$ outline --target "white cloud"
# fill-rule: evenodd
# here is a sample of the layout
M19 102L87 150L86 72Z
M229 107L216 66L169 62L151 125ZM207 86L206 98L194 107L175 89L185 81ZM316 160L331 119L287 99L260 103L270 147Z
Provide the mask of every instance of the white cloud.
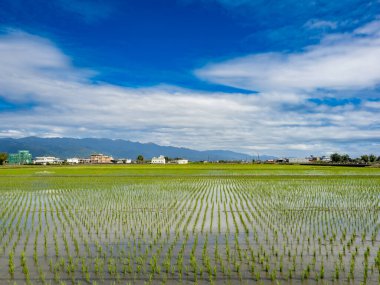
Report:
M318 45L308 47L304 51L296 53L267 53L250 55L218 63L212 63L196 71L197 76L205 80L212 82L244 89L264 91L273 90L312 91L320 88L336 90L344 90L370 88L377 86L380 82L380 21L375 21L349 34L336 34L328 36Z
M375 109L379 109L380 111L380 101L366 101L363 103L363 107L364 106L368 108Z
M309 20L305 25L306 28L311 29L336 29L338 25L337 24L336 22L330 21L321 20L315 19L311 19L313 20Z
M230 149L254 154L258 151L277 155L288 154L306 154L340 150L343 144L346 152L362 152L364 148L373 151L378 147L374 143L380 141L380 133L373 128L380 125L380 120L376 110L367 106L366 102L356 108L349 105L333 107L324 105L319 106L307 101L308 96L292 91L281 91L267 90L259 94L248 94L212 92L204 92L164 85L147 88L127 88L99 82L93 85L90 80L91 71L76 68L68 57L63 54L51 41L24 33L13 31L0 37L0 99L17 104L25 105L33 102L32 107L0 111L0 137L16 137L34 135L49 137L56 136L79 137L100 137L119 138L202 149Z
M5 129L4 130L0 130L0 137L4 138L20 138L24 137L24 132L23 130Z
M354 32L354 34L360 35L373 36L377 37L380 36L380 21L378 20L376 20L356 29Z

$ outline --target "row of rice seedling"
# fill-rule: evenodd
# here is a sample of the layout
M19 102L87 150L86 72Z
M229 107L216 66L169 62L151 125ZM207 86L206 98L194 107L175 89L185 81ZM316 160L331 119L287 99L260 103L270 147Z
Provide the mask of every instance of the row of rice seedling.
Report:
M379 226L380 179L375 176L362 177L348 176L335 179L323 176L318 177L294 176L280 177L258 176L187 176L153 177L23 177L5 182L1 190L0 211L0 281L21 284L83 284L168 283L172 282L195 283L248 283L255 281L266 283L305 282L378 283L380 274Z

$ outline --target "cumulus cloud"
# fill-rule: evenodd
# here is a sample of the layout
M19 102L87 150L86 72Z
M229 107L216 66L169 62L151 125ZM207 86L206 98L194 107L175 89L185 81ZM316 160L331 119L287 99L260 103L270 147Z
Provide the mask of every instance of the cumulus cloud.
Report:
M119 138L202 149L230 149L254 154L258 152L278 155L319 153L343 150L351 153L362 152L364 148L373 151L380 139L380 133L376 129L380 122L376 106L368 106L372 102L364 100L358 107L348 103L341 106L333 106L318 104L308 101L309 95L286 90L263 88L263 92L256 94L205 92L172 86L162 85L146 88L127 88L101 82L92 82L91 77L94 71L76 68L70 59L52 42L43 38L18 31L9 31L0 38L0 100L14 104L30 104L30 108L0 110L0 137L18 137L32 135L49 137L56 136L79 137L100 137Z
M212 63L196 71L196 75L205 80L216 83L251 90L266 91L270 90L312 91L318 89L345 90L359 89L376 87L380 82L380 21L375 21L348 34L333 34L326 37L317 45L307 47L302 52L290 53L267 53L250 55L218 63Z

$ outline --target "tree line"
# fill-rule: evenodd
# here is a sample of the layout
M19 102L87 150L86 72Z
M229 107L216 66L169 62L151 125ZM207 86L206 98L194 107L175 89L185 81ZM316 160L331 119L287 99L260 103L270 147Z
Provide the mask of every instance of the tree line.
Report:
M368 154L360 155L362 156L355 158L351 158L348 154L344 154L334 153L330 155L331 162L336 163L363 163L367 164L372 163L380 163L380 156L377 156L373 154L366 155Z

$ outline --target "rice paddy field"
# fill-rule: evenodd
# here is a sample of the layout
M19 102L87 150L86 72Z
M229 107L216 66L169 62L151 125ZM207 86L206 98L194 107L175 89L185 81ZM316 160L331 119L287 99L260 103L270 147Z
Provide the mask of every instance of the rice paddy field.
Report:
M155 165L43 167L0 167L0 284L253 284L379 284L380 258L379 208L380 198L380 168L372 168L272 165Z

